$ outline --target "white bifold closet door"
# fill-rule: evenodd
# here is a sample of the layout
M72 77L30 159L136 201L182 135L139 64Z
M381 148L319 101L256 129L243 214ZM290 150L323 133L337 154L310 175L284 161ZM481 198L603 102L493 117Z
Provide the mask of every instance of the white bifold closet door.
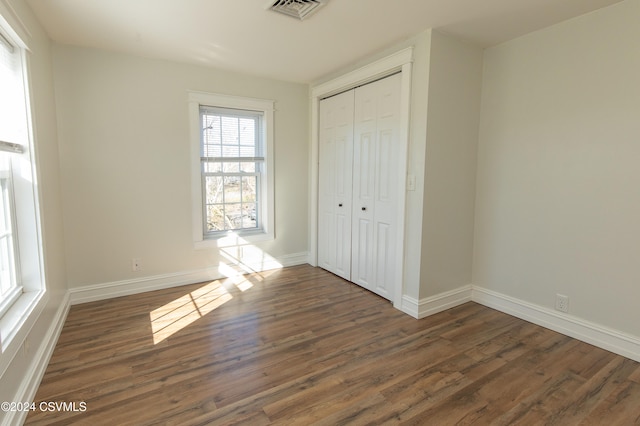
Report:
M353 90L320 101L319 138L319 185L318 262L321 267L347 280L351 280L351 230L352 184L354 96L354 91Z
M399 209L397 203L400 179L405 179L399 173L400 161L407 160L399 158L397 146L399 139L400 115L400 74L397 74L320 101L319 170L319 206L318 253L320 266L390 300L393 299L395 270L399 267L395 253Z

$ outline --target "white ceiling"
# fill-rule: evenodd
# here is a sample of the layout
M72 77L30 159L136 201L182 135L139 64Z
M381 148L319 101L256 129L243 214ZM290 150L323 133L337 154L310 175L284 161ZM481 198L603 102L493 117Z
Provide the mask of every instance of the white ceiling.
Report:
M142 56L204 65L244 73L303 83L313 82L327 74L429 28L434 28L485 47L492 46L530 32L620 1L612 0L330 0L312 16L303 21L265 10L267 0L27 0L51 38L59 43L104 49Z

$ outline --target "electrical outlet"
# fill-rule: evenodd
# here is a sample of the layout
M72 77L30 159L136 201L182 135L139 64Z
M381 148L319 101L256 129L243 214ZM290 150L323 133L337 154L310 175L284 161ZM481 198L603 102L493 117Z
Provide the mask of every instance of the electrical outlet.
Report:
M132 261L132 271L136 272L141 270L142 268L142 262L141 258L133 258Z
M568 312L569 304L569 297L565 295L560 294L556 294L556 310L563 312Z

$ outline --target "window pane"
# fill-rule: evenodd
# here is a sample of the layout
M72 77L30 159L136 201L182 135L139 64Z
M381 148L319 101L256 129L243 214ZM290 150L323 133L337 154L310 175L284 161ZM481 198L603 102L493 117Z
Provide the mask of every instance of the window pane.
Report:
M207 162L203 162L203 171L206 173L217 173L222 172L222 163L218 162L205 161Z
M235 144L236 145L223 144L222 149L222 156L225 157L240 157L240 152L239 145Z
M246 203L248 202L255 203L257 198L256 196L257 186L257 176L243 176L242 179L242 201Z
M24 87L20 49L7 50L3 43L0 47L0 140L17 143L23 143L27 136L27 124L23 118L26 106L25 99Z
M225 173L238 173L240 170L239 163L237 162L224 162L222 167L222 172Z
M206 207L207 215L207 231L210 232L221 231L225 229L224 210L223 205L210 205Z
M0 302L3 296L12 288L12 272L13 266L12 264L11 247L12 242L10 237L8 236L0 238Z
M0 179L0 235L10 232L11 225L8 195L8 179Z
M250 145L255 146L255 119L251 118L241 118L240 121L240 145Z
M203 156L208 157L219 157L221 154L221 137L220 118L219 116L203 115L203 121L202 125L204 130L203 139Z
M242 208L244 214L243 217L243 228L257 228L257 212L256 207L257 207L255 203L243 203Z
M205 180L206 180L206 204L219 204L224 203L223 194L223 178L219 176L207 176Z
M17 284L15 276L14 239L12 232L12 202L10 188L10 180L6 178L0 178L0 304L4 298Z
M224 177L225 203L236 203L241 201L241 194L240 177L236 176L229 177Z
M203 146L203 156L206 157L221 157L222 155L222 150L221 145L217 144L218 145L208 144Z
M256 157L256 123L255 119L240 119L240 156L247 157Z
M256 169L255 164L255 162L243 162L241 163L240 164L240 168L241 172L248 173L255 173Z
M226 217L229 222L231 227L230 229L242 229L242 217L243 217L241 205L240 203L232 203L234 204L226 203L225 208Z
M244 157L256 157L256 151L254 146L240 146L239 149L239 156Z
M222 145L237 145L239 140L238 118L234 117L221 116L222 126Z

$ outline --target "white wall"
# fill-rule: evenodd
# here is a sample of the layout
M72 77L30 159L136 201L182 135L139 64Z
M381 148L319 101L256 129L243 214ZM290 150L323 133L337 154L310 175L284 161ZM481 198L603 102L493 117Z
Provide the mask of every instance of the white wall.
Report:
M409 140L407 168L407 174L415 177L416 185L415 190L407 192L405 216L404 277L403 294L415 299L419 299L421 282L420 261L421 257L422 211L424 200L425 155L426 145L426 121L429 87L429 78L431 54L431 44L432 30L427 30L410 41L414 47L414 61L412 67L412 83L411 92Z
M640 0L627 0L620 3L537 32L487 50L485 55L478 167L473 280L476 285L547 308L554 308L556 292L570 296L569 314L635 336L640 336L640 219L640 38Z
M65 310L66 277L60 184L58 160L58 148L50 42L44 32L22 0L12 0L10 5L4 0L0 0L0 13L24 39L30 50L28 57L36 155L38 167L38 190L40 197L40 204L46 286L46 305L38 319L26 335L26 347L19 348L4 374L0 378L0 401L23 401L32 396L29 392L35 392L40 377L33 374L39 367L45 368L47 360L41 358L48 344L55 344L55 340L51 343L47 334L51 325L56 323L60 309ZM0 413L0 423L8 420L12 413ZM22 343L16 341L10 345ZM5 357L7 353L0 355Z
M275 100L275 146L276 240L255 245L275 258L307 252L307 219L308 115L307 86L235 74L197 66L141 58L89 49L54 45L54 58L63 194L65 212L64 216L69 282L71 288L216 267L221 259L217 249L195 250L192 241L190 163L187 91L192 90ZM143 271L132 272L131 262L133 257L142 259Z
M471 284L472 278L472 264L476 166L482 77L483 49L433 30L431 39L427 121L427 134L424 173L424 203L422 211L422 242L420 288L420 298L432 296Z

